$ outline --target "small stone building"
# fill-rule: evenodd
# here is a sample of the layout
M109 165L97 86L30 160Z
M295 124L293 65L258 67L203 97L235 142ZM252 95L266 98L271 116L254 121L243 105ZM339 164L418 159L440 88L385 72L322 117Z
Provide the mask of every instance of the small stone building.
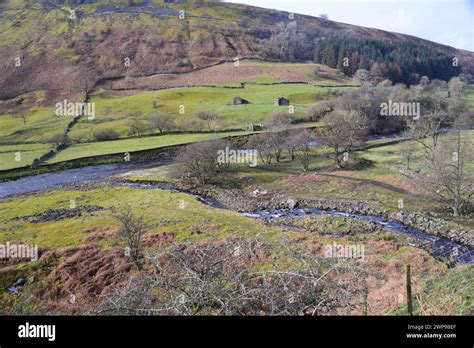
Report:
M249 123L249 124L247 128L250 131L260 131L264 129L263 124L255 124L253 122Z
M234 97L233 102L234 106L235 105L250 104L248 103L250 102L240 97Z
M281 97L280 98L276 98L274 102L274 105L277 106L286 105L290 105L290 101L288 99Z

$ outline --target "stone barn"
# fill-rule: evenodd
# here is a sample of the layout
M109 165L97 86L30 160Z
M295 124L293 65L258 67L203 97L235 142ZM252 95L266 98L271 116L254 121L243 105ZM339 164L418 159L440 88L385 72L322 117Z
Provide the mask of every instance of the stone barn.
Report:
M276 98L274 102L274 104L275 106L290 105L290 101L288 99L281 97L280 98Z
M259 131L263 130L264 127L263 124L255 124L252 122L250 123L249 124L247 128L250 131Z
M246 100L240 97L235 97L233 100L233 104L236 105L249 104L249 101Z

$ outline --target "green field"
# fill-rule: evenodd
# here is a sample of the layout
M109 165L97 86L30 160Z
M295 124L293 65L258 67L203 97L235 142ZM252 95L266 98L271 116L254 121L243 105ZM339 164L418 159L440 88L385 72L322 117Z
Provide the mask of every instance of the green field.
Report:
M68 147L46 162L48 163L55 163L85 157L121 153L137 151L163 147L182 144L203 140L214 139L223 137L249 134L243 130L242 132L232 132L214 133L174 134L158 136L154 136L101 142L76 144Z
M250 122L260 123L273 111L289 112L288 106L274 106L274 98L283 97L288 98L294 109L294 117L303 117L305 106L315 103L319 100L333 98L332 92L345 89L336 87L330 89L301 84L263 85L248 85L243 89L230 89L223 86L237 86L238 82L221 83L222 87L199 87L177 88L148 92L142 92L128 96L110 95L111 92L99 91L91 94L90 102L95 104L95 119L91 120L84 116L73 128L69 134L75 142L94 142L94 133L104 129L113 129L121 137L128 137L130 130L130 123L136 120L149 121L152 115L164 113L172 115L174 123L173 128L182 131L208 130L208 125L196 116L197 111L215 111L223 117L212 124L213 130L246 129ZM63 133L72 117L55 116L55 105L39 106L42 100L41 93L37 92L35 97L37 105L24 112L25 121L17 114L11 112L0 116L0 143L9 143L34 142L49 143L54 135ZM249 66L253 69L261 70L262 75L254 81L261 83L278 82L278 78L265 74L274 68L281 69L282 74L298 73L317 83L337 85L338 80L319 79L313 75L310 67L305 64L292 64L244 61L242 66ZM233 98L238 96L251 102L245 105L233 105ZM158 130L148 123L145 134L158 133ZM244 75L242 81L246 80Z
M92 131L107 128L111 128L123 135L127 133L130 121L137 118L147 122L153 114L164 113L172 115L175 125L184 130L205 130L208 126L195 115L199 111L213 111L219 113L223 118L212 125L216 130L235 129L245 129L250 122L260 123L273 111L289 112L288 106L274 106L274 99L278 97L287 97L294 107L295 116L303 116L304 106L316 102L315 96L318 92L327 95L327 89L317 88L307 85L282 85L262 86L250 85L243 89L234 89L203 87L187 88L176 88L162 91L146 92L130 96L111 96L100 94L92 96L90 101L96 104L96 116L95 120L82 119L77 123L71 132L71 137L83 136L87 138ZM237 96L242 97L251 103L246 105L233 105L233 98ZM180 106L184 106L184 114L180 114ZM154 100L160 107L154 108Z
M76 144L72 145L61 151L45 163L54 163L92 156L97 156L138 151L158 148L195 142L197 141L214 139L251 134L253 132L247 131L236 131L232 132L204 133L169 134L143 137L139 138L131 138L118 140ZM317 127L321 124L313 121L309 123L302 123L288 126L288 128Z
M32 164L33 160L39 157L49 151L51 147L47 144L23 144L19 145L2 145L0 152L0 170L3 170L30 165Z
M144 214L154 227L149 232L154 233L167 231L177 233L178 237L185 238L189 237L188 227L204 223L211 224L219 224L219 234L236 233L243 236L261 231L272 231L273 228L263 228L254 221L231 211L205 206L189 195L159 190L144 190L121 187L117 188L108 188L102 186L85 191L75 190L58 190L33 196L26 196L10 201L0 201L1 227L9 230L0 236L0 243L15 241L25 243L36 243L42 247L54 250L70 246L78 246L84 244L89 230L104 230L117 227L119 222L112 219L112 212L108 209L112 207L117 208L131 206L137 213ZM107 209L87 215L86 221L80 217L41 223L31 223L25 220L10 220L16 217L39 213L52 209L68 209L70 200L75 200L76 206L96 204ZM103 246L113 244L113 239L105 239ZM176 221L168 226L164 225L163 221ZM186 209L179 208L184 202Z

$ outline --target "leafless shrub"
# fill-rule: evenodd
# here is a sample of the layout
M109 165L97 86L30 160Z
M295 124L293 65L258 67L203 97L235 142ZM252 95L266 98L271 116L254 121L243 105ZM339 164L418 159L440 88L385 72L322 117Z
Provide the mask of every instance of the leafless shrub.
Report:
M358 275L357 268L345 262L316 256L303 249L290 248L282 241L283 256L264 270L255 270L253 267L262 253L270 253L270 247L257 239L248 240L234 239L219 242L212 240L199 244L189 242L167 248L161 247L147 256L154 271L140 274L130 278L124 287L116 287L105 297L97 312L102 313L152 315L310 315L333 314L344 306L348 310L354 304L356 296L354 277Z
M129 133L131 135L138 137L142 136L145 132L149 130L151 127L150 123L142 120L138 118L135 118L128 121Z
M267 117L263 123L263 125L267 128L281 129L286 127L294 121L294 119L293 115L292 115L287 112L276 111L274 112L273 112Z
M462 113L461 113L457 119L456 118L455 127L458 129L474 129L474 112L471 112L467 111Z
M135 215L130 207L126 207L115 215L114 217L120 221L121 225L119 231L119 235L124 238L127 245L127 253L135 264L139 270L141 268L141 262L142 240L143 235L146 233L148 228L150 227L143 216Z
M119 135L115 130L107 128L108 129L102 129L94 131L93 136L96 141L105 141L117 139L119 138Z
M213 124L217 121L222 119L222 116L215 112L211 111L201 111L196 114L198 117L200 119L206 123L210 132L214 130L215 125Z
M333 78L330 72L325 71L321 69L318 67L316 67L313 72L315 77L317 78L324 79L331 79Z
M49 141L58 147L58 146L62 146L71 144L71 140L67 134L63 133L59 133L54 135L49 139Z
M334 102L327 100L323 100L316 104L311 104L305 111L305 118L309 121L317 121L324 117L325 116L330 112L334 110Z

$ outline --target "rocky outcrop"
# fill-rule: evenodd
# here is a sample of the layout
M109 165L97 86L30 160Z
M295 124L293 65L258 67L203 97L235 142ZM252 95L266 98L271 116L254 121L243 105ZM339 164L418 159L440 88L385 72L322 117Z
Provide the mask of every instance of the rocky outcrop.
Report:
M214 190L207 193L220 202L226 207L241 212L246 212L267 209L280 209L307 208L316 208L324 210L333 210L351 213L355 213L377 215L383 214L375 205L369 202L321 198L299 199L286 195L278 193L268 193L249 196L244 194L241 190L235 189L233 190Z
M68 209L51 209L44 212L39 213L35 213L31 215L20 218L32 223L39 223L43 222L56 221L64 219L69 218L80 216L84 213L89 213L102 210L105 208L95 205L86 205Z

